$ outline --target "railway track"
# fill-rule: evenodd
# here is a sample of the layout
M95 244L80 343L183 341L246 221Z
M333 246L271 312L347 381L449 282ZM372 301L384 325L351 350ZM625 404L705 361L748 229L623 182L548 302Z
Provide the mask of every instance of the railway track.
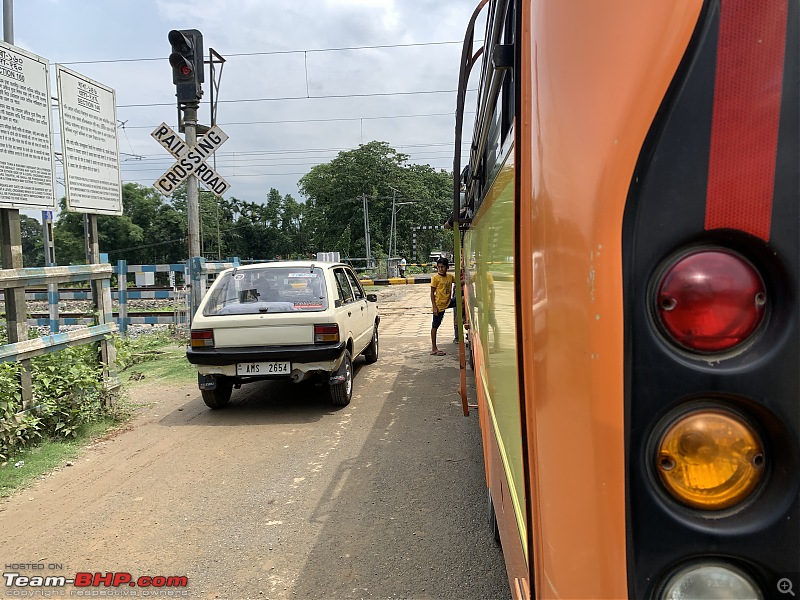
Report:
M158 317L172 317L175 311L128 311L127 316L131 318ZM59 319L79 319L84 318L88 319L93 317L92 313L80 312L63 312L59 311ZM49 313L43 312L34 312L29 314L31 319L44 319L49 318ZM119 311L113 311L114 319L119 317Z

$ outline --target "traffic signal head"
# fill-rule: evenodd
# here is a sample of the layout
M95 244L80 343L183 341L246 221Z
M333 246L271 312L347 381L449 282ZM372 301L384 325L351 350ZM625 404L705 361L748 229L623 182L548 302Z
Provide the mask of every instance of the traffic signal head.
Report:
M199 100L202 96L202 88L201 84L204 80L203 55L203 34L193 28L188 30L171 30L167 36L173 49L168 60L172 68L173 82L176 86L176 96L179 103L193 102Z

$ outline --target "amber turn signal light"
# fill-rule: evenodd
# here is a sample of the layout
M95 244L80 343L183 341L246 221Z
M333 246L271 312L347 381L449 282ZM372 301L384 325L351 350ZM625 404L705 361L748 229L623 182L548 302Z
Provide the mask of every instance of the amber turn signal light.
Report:
M746 499L756 488L763 475L765 459L762 443L753 428L737 415L720 409L699 409L686 414L670 425L659 441L655 459L656 470L666 490L678 501L691 507L708 510L717 510L731 507Z
M214 341L213 330L195 330L191 331L191 348L201 348L214 347Z

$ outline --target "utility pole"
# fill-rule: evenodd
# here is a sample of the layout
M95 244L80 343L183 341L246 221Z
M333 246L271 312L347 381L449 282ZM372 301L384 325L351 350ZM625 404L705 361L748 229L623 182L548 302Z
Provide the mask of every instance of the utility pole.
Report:
M0 209L0 246L2 246L2 258L0 266L4 269L23 269L20 213L18 209ZM28 332L25 299L25 290L21 288L6 288L4 292L8 343L22 342L28 340ZM31 367L30 360L23 360L20 375L20 386L24 408L28 408L33 399L32 390ZM14 41L13 16L13 0L3 0L3 25L4 41L13 45Z
M392 201L392 207L390 223L390 229L388 249L389 259L394 258L394 253L392 249L394 232L395 228L395 212L396 192L396 188L391 188L393 192Z
M370 231L368 209L368 200L366 194L362 194L362 205L364 218L365 236L365 244L367 264L367 268L371 270L372 266L371 246Z

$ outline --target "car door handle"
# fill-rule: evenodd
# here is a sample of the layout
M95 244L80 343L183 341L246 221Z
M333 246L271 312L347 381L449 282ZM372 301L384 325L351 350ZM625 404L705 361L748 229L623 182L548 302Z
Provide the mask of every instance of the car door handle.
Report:
M351 312L349 310L348 312L348 316L351 316Z

